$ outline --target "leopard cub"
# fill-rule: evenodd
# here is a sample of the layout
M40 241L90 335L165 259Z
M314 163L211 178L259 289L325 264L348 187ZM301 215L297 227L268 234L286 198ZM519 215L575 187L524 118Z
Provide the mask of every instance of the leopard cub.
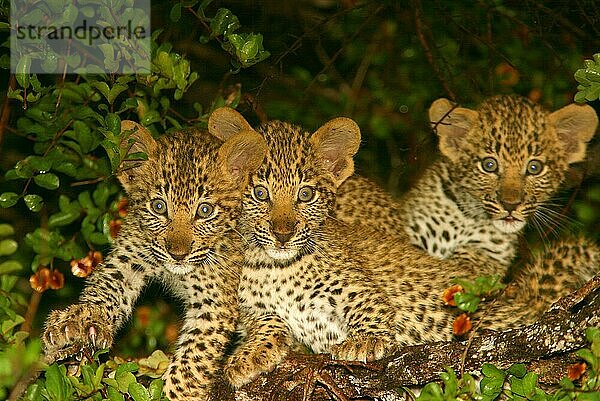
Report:
M461 260L467 274L504 274L515 258L518 235L529 220L540 226L555 216L548 204L564 179L569 165L584 160L586 144L593 136L598 125L598 117L591 106L571 104L551 113L523 97L511 95L490 97L475 109L458 107L446 99L437 99L429 108L429 120L439 138L440 160L427 169L416 185L399 203L363 177L351 177L339 188L335 216L343 221L360 224L364 222L381 231L406 234L413 244L424 249L430 254L441 259L456 258Z
M245 252L239 290L242 319L248 335L228 360L224 371L233 386L243 385L261 372L271 370L289 352L291 345L300 342L315 352L330 353L338 359L369 361L382 358L392 353L398 346L451 339L454 312L444 307L438 295L451 284L451 279L463 274L462 266L454 261L437 259L411 244L405 236L387 235L364 226L351 226L331 217L337 189L353 172L353 158L360 142L360 131L356 123L347 118L336 118L325 124L312 134L285 122L271 121L256 129L267 141L268 149L264 164L253 175L243 200L243 211L237 227L244 238ZM233 110L221 110L218 115L229 124L209 124L209 131L225 139L239 130L250 130L248 123ZM493 328L501 328L520 320L520 316L530 308L521 304L509 317L501 311L492 311Z
M151 280L159 280L185 303L185 317L174 357L165 374L165 393L170 399L207 400L211 380L218 368L238 319L238 303L237 290L239 275L236 247L232 232L239 214L242 191L247 184L249 174L259 166L265 155L265 141L254 132L240 132L223 143L209 134L192 129L154 139L146 129L130 121L123 121L122 131L132 131L129 153L144 151L149 158L142 162L128 161L118 176L128 195L129 208L120 232L105 263L90 276L77 304L49 315L43 337L46 359L51 362L77 354L85 347L93 350L111 346L116 330L130 317L136 300L144 286Z

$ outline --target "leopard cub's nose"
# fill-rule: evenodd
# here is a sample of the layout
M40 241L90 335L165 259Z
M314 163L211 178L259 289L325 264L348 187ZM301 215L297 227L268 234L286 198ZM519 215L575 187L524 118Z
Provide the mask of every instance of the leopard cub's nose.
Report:
M273 234L278 241L282 245L286 243L291 239L295 232L291 231L280 232L278 231L273 231Z

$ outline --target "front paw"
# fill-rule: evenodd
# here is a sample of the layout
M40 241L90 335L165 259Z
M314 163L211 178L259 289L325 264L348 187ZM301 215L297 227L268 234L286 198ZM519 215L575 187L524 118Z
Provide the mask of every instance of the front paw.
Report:
M258 344L245 343L229 358L224 368L225 375L231 385L237 388L254 380L259 374L272 371L288 354L290 350L290 346L287 342L266 340L265 342Z
M71 306L64 310L51 312L47 318L45 331L42 337L47 361L49 363L72 356L77 354L87 347L93 350L102 349L111 346L113 331L100 310L97 306L77 304Z
M353 361L370 362L381 359L393 353L397 349L397 345L393 335L382 333L384 334L371 334L351 335L341 343L333 346L331 353L335 359Z

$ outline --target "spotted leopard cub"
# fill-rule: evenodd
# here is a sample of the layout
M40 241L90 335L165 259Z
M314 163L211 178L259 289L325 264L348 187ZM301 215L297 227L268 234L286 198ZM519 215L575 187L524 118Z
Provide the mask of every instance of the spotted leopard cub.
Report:
M432 126L438 135L441 159L427 170L417 184L401 201L397 202L366 179L352 176L342 185L338 193L335 216L343 221L362 224L366 221L377 229L387 232L405 233L413 244L424 249L430 254L441 259L460 258L467 274L504 274L515 256L518 236L528 220L540 225L554 217L547 204L563 180L570 164L582 161L585 156L586 144L593 136L598 125L597 115L591 107L572 104L551 113L525 98L517 96L496 96L485 101L475 110L459 107L444 99L437 99L430 108L429 115Z
M132 121L123 121L122 130L132 130L130 153L142 151L148 155L148 161L128 163L118 177L128 194L129 209L113 249L102 266L90 276L77 304L49 315L43 337L46 359L51 362L77 354L84 348L97 349L111 346L116 331L131 315L134 303L144 286L151 280L162 282L183 300L186 309L185 316L174 358L165 374L165 393L170 399L207 400L209 382L217 369L238 319L237 285L240 271L234 261L237 254L231 232L239 215L242 190L246 187L249 174L259 166L265 154L265 143L255 132L240 132L223 143L207 133L192 129L164 136L155 141L147 130Z
M272 121L256 129L268 143L268 152L264 164L253 176L243 202L243 211L237 227L245 239L246 247L239 291L242 319L247 331L245 340L229 359L225 367L226 376L235 387L248 382L261 372L271 370L288 352L293 343L300 342L316 352L332 353L336 358L350 360L374 360L388 355L399 345L451 339L454 314L443 306L436 294L441 293L462 270L461 266L453 261L436 259L399 236L386 235L363 226L352 226L331 218L337 188L353 171L353 158L360 141L360 132L356 123L346 118L337 118L327 123L312 134L285 122ZM228 124L218 125L209 123L209 130L223 139L240 130L252 129L236 111L224 109L218 112L221 121L230 120ZM506 320L496 318L496 324L506 324Z

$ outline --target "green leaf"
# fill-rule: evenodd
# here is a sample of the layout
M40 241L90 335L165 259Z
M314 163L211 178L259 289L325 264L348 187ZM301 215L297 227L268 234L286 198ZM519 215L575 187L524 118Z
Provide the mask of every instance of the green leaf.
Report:
M68 225L75 221L80 217L81 213L79 210L72 210L60 211L50 216L48 220L48 226L51 228Z
M134 401L151 401L150 395L146 389L142 384L135 382L129 384L128 391L129 393L132 397Z
M472 313L476 311L479 303L480 303L481 299L477 296L471 293L458 292L454 294L454 300L457 306L460 310L470 312Z
M0 195L0 207L6 208L11 207L16 204L20 196L17 194L13 192L5 192Z
M118 384L118 387L120 391L124 392L128 391L129 385L136 382L136 379L132 372L125 372L119 375L115 375L115 378Z
M114 135L108 139L116 140L118 137L121 131L121 121L118 115L114 113L110 113L106 116L105 120L107 129Z
M179 21L181 17L182 5L181 3L176 3L171 9L170 13L170 17L171 21L176 22L178 22Z
M9 274L19 271L23 269L23 267L21 263L15 260L9 260L4 262L0 263L0 275Z
M575 385L574 384L571 380L566 377L562 379L561 379L560 383L559 383L562 388L566 390L571 390L575 389Z
M43 173L47 172L51 169L52 165L52 161L48 158L39 156L29 156L24 160L29 164L30 168L39 173Z
M29 194L24 196L24 201L29 210L33 212L38 212L42 209L43 205L43 199L41 196L33 194Z
M230 34L241 27L239 20L231 11L225 8L219 8L216 14L213 18L210 23L210 27L211 31L210 37L213 38L217 36Z
M12 254L17 251L18 247L18 243L15 240L11 239L5 239L1 241L0 242L0 256L7 256Z
M487 363L482 365L482 369L481 370L484 375L484 376L492 378L499 378L504 379L505 375L506 376L505 372L499 369L495 366L492 364L487 364Z
M9 224L0 224L0 237L4 237L9 236L14 234L14 228Z
M22 55L16 65L15 75L16 79L20 86L24 88L28 88L30 83L29 78L31 63L31 57L28 55Z
M43 174L39 174L34 177L34 182L39 186L51 190L55 190L60 186L60 182L59 177L52 173L45 173Z
M538 379L538 375L532 372L528 372L523 378L523 385L524 395L528 398L532 398L535 393L536 388Z
M485 377L480 381L480 386L482 395L489 399L494 399L501 393L504 383L504 378L496 377Z
M63 401L72 399L72 387L70 381L66 377L66 367L54 364L49 366L45 373L46 379L46 388L51 401Z
M437 383L433 382L425 385L422 390L420 394L417 398L417 401L443 401L444 397L443 392L441 386Z
M528 373L524 364L512 364L506 371L507 374L510 374L519 378L522 378Z
M160 401L164 384L164 381L161 379L155 379L150 383L149 387L149 391L152 401Z
M107 390L108 399L111 401L124 401L125 399L123 395L119 390L114 387L110 386Z
M589 364L593 366L597 366L598 358L588 349L581 349L576 352L577 356L578 356L583 359Z

